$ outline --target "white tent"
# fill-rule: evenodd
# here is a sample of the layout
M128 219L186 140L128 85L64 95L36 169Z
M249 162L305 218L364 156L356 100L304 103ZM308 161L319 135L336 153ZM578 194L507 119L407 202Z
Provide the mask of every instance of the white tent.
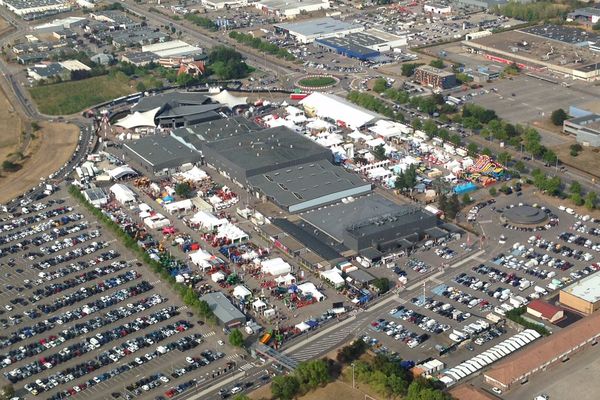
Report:
M238 243L245 240L249 240L249 236L242 230L235 225L228 222L217 228L217 237L230 239L234 243Z
M304 294L309 294L315 299L320 302L320 301L324 300L325 296L320 292L319 292L314 284L310 282L306 282L299 285L298 284L298 289Z
M189 170L178 174L176 175L179 176L186 180L197 182L205 179L209 178L208 174L203 170L199 168L196 165Z
M239 105L247 104L247 97L239 97L231 95L227 90L222 90L219 94L210 96L211 99L221 104L227 105L229 108L233 108Z
M115 197L118 202L122 204L125 204L133 202L136 200L136 196L134 192L125 185L123 184L116 184L111 186L109 190Z
M283 276L279 276L275 278L275 282L280 285L291 285L295 283L296 282L296 278L290 273L286 274L288 275Z
M161 214L156 214L154 215L143 219L144 224L148 226L151 229L159 229L170 225L170 221L167 219Z
M219 226L226 224L228 221L225 219L220 219L210 213L203 211L198 211L190 220L190 222L208 230L212 230Z
M325 270L320 272L321 277L327 280L332 283L335 287L343 286L345 282L343 278L336 269L328 269L330 270Z
M266 274L269 274L274 276L283 275L291 272L291 266L281 258L274 258L276 259L265 260L261 262L261 271Z
M199 250L197 251L189 254L189 257L192 263L202 268L203 269L209 269L211 266L210 260L212 260L216 258L205 250Z
M395 122L387 120L381 120L377 122L372 126L367 129L372 132L376 135L386 139L399 136L403 133L402 130L402 124Z
M301 322L297 324L296 323L295 328L296 328L301 332L302 332L306 331L310 329L310 325L304 322Z
M131 129L143 127L155 127L156 125L154 121L156 115L160 108L160 107L144 112L135 112L132 114L130 114L118 121L113 125L117 126L122 127L126 129Z
M124 165L115 168L109 171L108 172L108 176L109 175L111 179L120 179L125 176L129 175L136 176L138 175L133 169L126 165Z
M299 102L311 114L324 118L329 118L339 123L342 123L351 128L359 128L372 121L383 117L380 115L365 109L352 103L341 97L330 94L318 92L314 92Z
M217 282L223 281L225 279L225 275L223 272L219 271L214 273L211 276L211 280L216 283Z
M249 296L251 296L251 291L244 286L243 285L239 285L234 288L233 292L233 296L238 299L240 300L244 300Z
M252 306L254 310L259 311L266 308L267 307L266 303L259 299L258 299L252 303Z
M183 200L176 202L165 204L165 208L169 213L173 213L179 211L186 211L192 209L193 205L192 201L189 199L185 199L187 200Z

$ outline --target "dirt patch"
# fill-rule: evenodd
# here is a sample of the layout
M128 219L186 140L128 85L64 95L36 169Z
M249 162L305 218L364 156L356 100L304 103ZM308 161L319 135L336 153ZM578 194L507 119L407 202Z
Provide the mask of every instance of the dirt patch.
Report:
M600 170L596 167L600 165L600 152L596 152L593 148L585 147L583 149L576 157L570 156L570 144L563 145L552 147L552 149L557 155L561 162L566 165L571 166L583 172L591 175L600 179Z
M0 88L0 125L2 128L0 131L0 163L7 159L10 154L18 150L21 138L21 133L23 129L23 121L19 113L14 108L8 99L1 87Z
M0 179L0 185L3 189L0 193L0 203L4 203L23 193L40 182L40 178L44 178L59 169L64 163L68 161L75 149L78 141L79 131L78 127L72 124L43 122L39 131L35 133L36 137L29 146L22 162L22 167L19 171L12 173L3 172L3 176Z

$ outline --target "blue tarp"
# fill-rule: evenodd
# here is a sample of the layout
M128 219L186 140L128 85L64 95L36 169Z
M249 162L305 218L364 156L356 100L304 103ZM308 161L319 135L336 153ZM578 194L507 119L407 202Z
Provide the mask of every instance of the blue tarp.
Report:
M470 182L465 184L455 186L453 190L456 194L462 194L477 190L477 186L474 183Z

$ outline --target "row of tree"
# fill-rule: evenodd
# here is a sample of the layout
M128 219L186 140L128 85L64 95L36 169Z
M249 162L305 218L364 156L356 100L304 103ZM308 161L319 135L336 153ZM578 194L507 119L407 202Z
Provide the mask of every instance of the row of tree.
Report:
M362 93L357 91L351 91L347 97L348 100L360 106L369 110L374 111L387 117L394 120L401 121L403 120L403 115L395 111L390 107L382 100L372 95L366 93Z
M185 15L185 19L200 27L210 30L210 31L214 31L218 30L218 26L210 19L196 14L194 14L189 13Z
M531 22L543 21L553 19L564 19L568 13L573 10L574 7L569 4L561 4L553 1L547 0L543 1L527 3L523 3L516 1L511 1L503 5L495 6L492 10L494 13L508 17ZM577 2L571 2L575 4Z
M232 31L229 33L229 37L244 45L254 48L262 52L270 54L280 58L292 61L295 60L295 56L289 52L289 51L274 44L253 36L253 35L236 31Z
M293 374L277 376L273 378L271 385L271 391L273 398L283 400L291 400L302 394L306 393L319 387L323 387L332 380L333 374L335 367L333 361L328 359L321 359L317 360L313 360L300 363Z

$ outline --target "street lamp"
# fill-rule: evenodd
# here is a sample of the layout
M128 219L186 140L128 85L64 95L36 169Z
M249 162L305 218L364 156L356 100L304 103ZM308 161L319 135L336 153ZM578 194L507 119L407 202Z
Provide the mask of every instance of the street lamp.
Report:
M355 363L353 363L351 364L352 368L352 388L355 389Z

